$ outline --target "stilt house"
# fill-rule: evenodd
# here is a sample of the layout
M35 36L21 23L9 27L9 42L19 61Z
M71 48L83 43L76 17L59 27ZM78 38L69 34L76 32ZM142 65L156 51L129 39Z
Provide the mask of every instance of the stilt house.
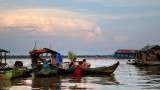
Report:
M160 46L158 45L148 45L143 48L139 50L138 55L138 56L140 60L149 61L160 61Z

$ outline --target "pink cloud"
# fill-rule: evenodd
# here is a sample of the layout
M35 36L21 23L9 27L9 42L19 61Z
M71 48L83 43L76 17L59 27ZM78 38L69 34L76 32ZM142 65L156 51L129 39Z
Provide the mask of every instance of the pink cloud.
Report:
M114 38L117 42L122 43L124 43L130 39L126 36L114 36Z
M37 32L41 34L39 35L55 35L53 36L61 35L65 35L69 37L79 38L83 39L82 41L88 40L86 41L91 42L92 42L96 40L101 40L103 39L103 35L101 31L101 29L95 22L84 19L84 15L81 15L81 14L63 10L47 9L29 9L25 10L20 10L8 11L3 12L0 16L1 19L0 24L1 32L3 29L1 28L6 27L21 27L22 29L27 31L34 30L34 32L27 34L37 34Z

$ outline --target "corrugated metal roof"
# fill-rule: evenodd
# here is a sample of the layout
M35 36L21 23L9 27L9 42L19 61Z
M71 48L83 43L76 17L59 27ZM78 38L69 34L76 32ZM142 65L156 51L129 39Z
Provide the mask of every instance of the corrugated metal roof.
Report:
M121 49L119 50L118 50L114 53L137 53L139 51L137 50L129 50Z

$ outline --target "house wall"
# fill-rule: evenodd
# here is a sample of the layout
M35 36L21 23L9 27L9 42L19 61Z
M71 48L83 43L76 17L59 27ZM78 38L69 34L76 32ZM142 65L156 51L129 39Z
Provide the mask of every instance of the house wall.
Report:
M120 53L117 53L113 56L118 57L124 57L124 54Z
M129 54L129 57L137 57L137 54L135 53L131 54Z
M113 56L118 57L137 57L137 54L135 53L129 53L131 54L127 53L128 54L124 53L117 53Z

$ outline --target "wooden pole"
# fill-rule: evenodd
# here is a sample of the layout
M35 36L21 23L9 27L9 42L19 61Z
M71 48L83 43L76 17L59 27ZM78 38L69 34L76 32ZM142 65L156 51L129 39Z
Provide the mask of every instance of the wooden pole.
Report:
M6 65L6 51L5 53L5 67Z
M2 64L2 52L0 52L0 61Z

